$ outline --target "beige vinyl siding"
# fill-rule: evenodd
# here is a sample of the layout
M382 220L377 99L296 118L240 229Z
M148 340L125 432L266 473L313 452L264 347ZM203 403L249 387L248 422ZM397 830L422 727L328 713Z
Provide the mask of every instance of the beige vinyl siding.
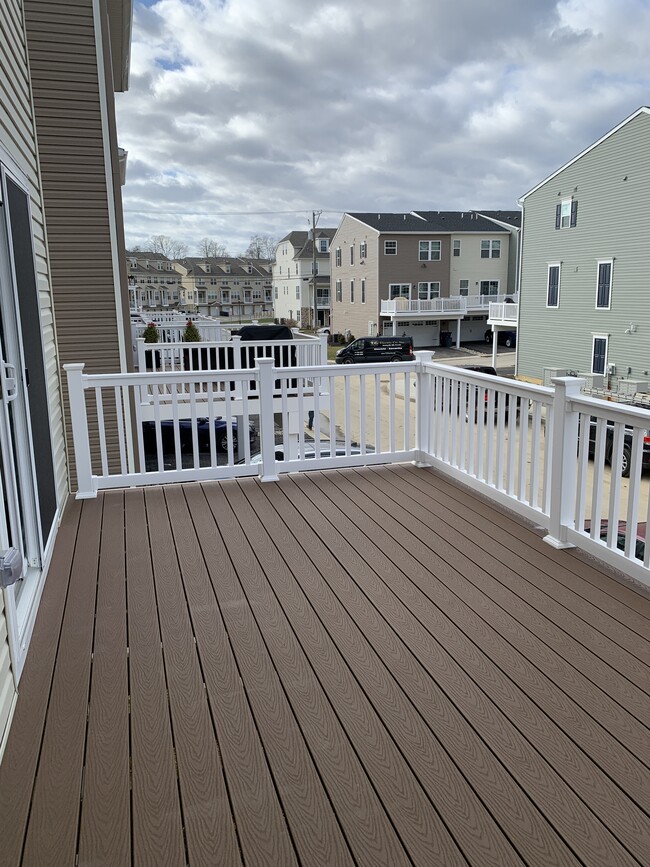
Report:
M60 383L52 310L52 297L43 218L33 116L30 94L26 42L23 24L23 10L21 0L4 0L0 5L0 143L28 180L31 205L35 260L37 274L43 338L57 499L61 505L68 490L67 463L61 406Z
M566 368L589 374L591 370L593 334L609 334L607 362L616 365L618 375L626 376L629 367L633 379L650 379L646 336L650 330L650 306L647 299L650 282L650 260L648 256L650 183L650 114L641 113L524 198L524 218L518 356L518 374L528 379L542 380L544 367ZM596 310L597 261L613 258L611 310ZM555 209L558 202L573 195L578 202L577 226L555 230ZM550 309L546 307L548 263L561 263L559 307ZM625 334L631 322L638 326L635 334Z
M123 247L119 178L110 66L106 86L107 118L102 115L100 90L104 85L104 67L99 71L92 0L24 0L48 238L60 364L83 362L89 374L121 371L120 339L124 326L125 304L116 307L115 286L126 284L126 276L116 273L116 264L126 259ZM119 452L116 430L107 443L111 465L116 460ZM110 135L110 189L107 185L104 130ZM112 234L110 209L117 200L118 239ZM69 420L67 426L69 452L74 453ZM67 384L63 382L66 419L68 419ZM70 471L74 490L74 467ZM120 248L115 254L114 239Z

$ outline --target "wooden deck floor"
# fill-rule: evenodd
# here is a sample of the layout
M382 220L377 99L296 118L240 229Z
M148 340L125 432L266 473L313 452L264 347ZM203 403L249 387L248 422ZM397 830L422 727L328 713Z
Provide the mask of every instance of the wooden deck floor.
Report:
M0 776L0 865L153 865L281 867L288 865L499 865L619 867L649 863L650 601L574 553L554 551L532 530L431 470L399 466L293 475L263 486L255 480L110 492L93 501L71 502L60 531Z

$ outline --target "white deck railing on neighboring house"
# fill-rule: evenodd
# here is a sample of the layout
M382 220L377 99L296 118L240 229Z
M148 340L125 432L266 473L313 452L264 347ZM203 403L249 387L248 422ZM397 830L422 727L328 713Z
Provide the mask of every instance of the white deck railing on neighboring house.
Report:
M488 311L492 304L501 304L506 302L506 299L511 299L507 302L510 306L513 303L517 304L518 298L518 293L507 293L503 294L490 295L486 294L470 295L466 296L467 306L468 312L481 311Z
M425 314L441 314L464 315L467 311L466 297L461 296L450 298L440 298L424 300L416 299L399 298L381 301L381 315L388 315L414 313Z
M640 560L635 553L635 533L627 534L623 550L618 549L622 527L645 529L650 504L648 479L641 474L650 418L647 411L609 403L581 395L582 380L571 377L555 379L552 389L433 363L430 353L420 352L415 363L377 365L276 367L272 358L259 358L254 369L86 376L81 365L67 365L79 497L93 496L102 488L258 475L264 480L276 479L279 472L405 461L428 465L465 483L545 529L547 542L557 547L578 546L650 585L649 551ZM109 455L107 431L117 425L119 447ZM304 432L309 411L314 411L314 434ZM89 418L98 441L93 453L90 443ZM620 478L624 465L630 478ZM255 435L251 443L248 432L252 425Z
M495 324L497 325L504 324L512 326L516 326L518 321L518 303L490 303L489 307L488 324Z

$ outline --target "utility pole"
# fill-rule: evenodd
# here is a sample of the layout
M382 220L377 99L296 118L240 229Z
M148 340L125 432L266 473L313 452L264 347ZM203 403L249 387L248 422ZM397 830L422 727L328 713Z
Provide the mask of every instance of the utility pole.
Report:
M317 305L317 290L316 286L317 282L316 277L317 277L316 270L317 261L316 256L316 244L315 231L317 220L323 212L321 211L312 211L312 243L313 247L312 256L312 274L313 296L313 327L314 333L317 329L318 322Z

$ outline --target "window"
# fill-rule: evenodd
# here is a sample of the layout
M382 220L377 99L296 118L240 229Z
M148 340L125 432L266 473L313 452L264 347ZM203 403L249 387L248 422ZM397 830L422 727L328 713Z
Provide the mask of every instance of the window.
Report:
M351 244L350 249L350 265L354 265L354 244Z
M441 241L419 241L419 261L439 261L441 257Z
M318 251L324 253L328 252L329 248L329 238L321 238L317 240Z
M363 260L367 258L367 242L364 241L359 243L359 257L362 261Z
M278 300L278 288L276 287L274 291L275 293L275 300ZM225 298L224 300L226 300Z
M354 294L355 288L354 284L354 280L350 280L350 303L354 303L355 299Z
M335 286L336 302L342 302L342 280L336 280Z
M418 282L418 300L431 300L440 297L440 282Z
M603 335L603 336L593 336L592 361L592 373L597 374L604 374L606 367L607 350L608 342L608 337Z
M481 258L500 258L501 246L501 240L481 240Z
M468 296L469 292L469 279L459 279L459 294L462 296Z
M612 270L613 260L598 261L597 284L597 291L596 308L601 309L609 309L610 305Z
M499 281L489 281L480 281L480 295L499 295Z
M458 258L461 254L461 243L460 239L457 239L453 240L453 256Z
M314 273L314 265L315 267L315 274L318 275L319 273L319 263L317 260L314 264L312 261L310 270L313 275Z
M548 268L547 295L546 307L557 308L559 305L560 266L560 264L550 264Z
M336 266L341 266L341 248L337 246L335 253L335 262Z
M574 227L577 225L577 217L578 203L577 199L567 198L556 204L555 225L555 229Z
M366 283L365 279L361 279L361 303L364 304L366 303Z
M397 255L397 240L384 240L384 255Z
M296 293L296 299L299 300L300 300L300 287L299 283L296 287L295 291Z
M399 297L410 298L410 284L389 284L389 294L391 300Z

